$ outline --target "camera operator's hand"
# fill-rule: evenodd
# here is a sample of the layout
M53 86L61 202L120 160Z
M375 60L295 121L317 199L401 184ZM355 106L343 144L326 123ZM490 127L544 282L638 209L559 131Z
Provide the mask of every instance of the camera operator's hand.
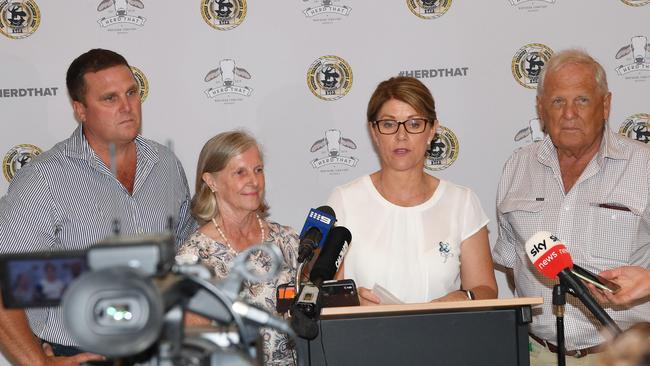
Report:
M89 361L102 361L106 358L98 354L90 353L81 353L73 356L65 357L59 357L55 356L52 347L47 343L43 343L42 347L44 352L46 356L45 365L68 366L76 366Z

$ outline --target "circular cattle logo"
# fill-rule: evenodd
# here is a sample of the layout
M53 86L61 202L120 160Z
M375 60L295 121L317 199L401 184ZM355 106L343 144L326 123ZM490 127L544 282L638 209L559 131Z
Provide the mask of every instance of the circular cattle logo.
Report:
M32 0L12 1L10 0L0 1L0 32L8 38L19 39L27 37L34 33L39 27L41 19L40 11L36 3Z
M426 153L425 168L432 171L438 171L446 169L450 166L457 160L459 152L459 143L455 134L449 129L443 126L439 126L436 134L429 148Z
M641 142L646 143L650 142L650 114L640 113L641 114L636 114L629 117L622 123L619 129L618 133L622 135Z
M550 48L545 45L536 43L532 43L524 46L517 51L512 60L512 73L516 81L521 85L527 88L534 89L537 87L540 75L544 66L552 56L553 52Z
M139 90L141 99L141 103L144 102L148 95L149 89L149 84L147 79L143 72L139 69L133 66L131 66L131 70L139 87Z
M29 144L21 144L14 147L6 153L3 162L3 172L5 177L8 182L12 180L18 170L30 162L35 157L42 153L42 150L36 146Z
M219 30L230 30L240 25L245 19L247 11L247 5L246 0L201 0L201 13L205 22L212 27Z
M650 0L620 0L626 5L635 7L642 6L649 4L650 4Z
M339 99L347 94L351 90L353 79L352 70L349 64L343 59L337 56L327 55L319 58L312 63L309 68L307 74L307 83L309 88L314 95L321 99L330 101Z
M425 19L434 19L439 17L443 15L448 11L452 4L452 0L407 0L406 2L409 9L413 14L420 18Z

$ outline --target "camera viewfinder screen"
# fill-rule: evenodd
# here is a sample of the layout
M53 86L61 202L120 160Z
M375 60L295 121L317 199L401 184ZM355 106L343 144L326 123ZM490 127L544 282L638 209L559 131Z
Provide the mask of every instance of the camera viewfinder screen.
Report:
M86 262L85 257L50 258L7 258L3 259L4 274L2 288L3 302L7 308L18 308L52 306L58 305L67 287L86 270Z

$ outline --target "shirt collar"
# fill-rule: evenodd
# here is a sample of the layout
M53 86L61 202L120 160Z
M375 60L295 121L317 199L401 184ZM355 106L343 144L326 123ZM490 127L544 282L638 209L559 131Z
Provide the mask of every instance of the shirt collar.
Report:
M91 165L96 166L101 160L89 144L83 132L81 123L79 124L70 137L64 151L67 156L80 159L87 160ZM146 161L153 163L158 162L158 148L140 135L137 135L135 140L138 158L137 160L140 161L141 157Z
M619 143L618 143L614 132L606 125L604 131L599 150L596 155L596 160L601 166L605 158L617 160L624 160L629 158ZM557 151L549 135L547 134L539 147L537 155L539 162L550 167L553 161L557 161Z

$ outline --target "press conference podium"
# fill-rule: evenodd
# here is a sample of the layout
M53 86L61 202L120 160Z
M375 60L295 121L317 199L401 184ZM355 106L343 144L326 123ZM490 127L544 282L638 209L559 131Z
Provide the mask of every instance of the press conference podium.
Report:
M319 336L311 341L300 339L298 346L301 354L311 359L304 364L339 366L385 365L396 366L419 365L470 366L492 366L529 365L528 326L531 320L531 306L543 303L541 298L520 298L419 304L326 308L322 312L319 328Z

